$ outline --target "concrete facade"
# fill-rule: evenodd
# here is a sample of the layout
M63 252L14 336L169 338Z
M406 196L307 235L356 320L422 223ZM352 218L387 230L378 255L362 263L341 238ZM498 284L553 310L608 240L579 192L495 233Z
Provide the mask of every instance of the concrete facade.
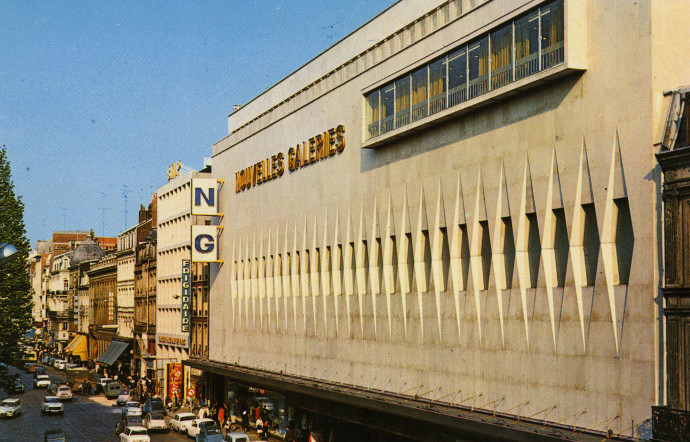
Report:
M690 11L683 2L564 0L564 58L561 63L401 127L370 137L367 118L367 95L457 49L551 3L534 1L400 1L229 116L229 136L213 145L213 176L227 180L220 193L220 210L226 213L219 242L221 259L211 290L209 360L386 391L416 395L601 431L628 434L651 415L650 406L665 402L663 322L659 310L661 259L660 173L654 156L668 104L663 92L690 83L687 21ZM290 148L302 149L312 159L308 144L337 137L344 148L290 171Z

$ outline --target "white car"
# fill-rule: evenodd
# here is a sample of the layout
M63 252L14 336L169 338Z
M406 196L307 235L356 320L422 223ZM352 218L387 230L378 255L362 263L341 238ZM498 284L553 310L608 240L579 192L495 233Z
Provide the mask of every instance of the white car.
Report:
M125 406L128 401L130 401L130 394L129 390L123 389L118 396L116 402L118 407L119 406Z
M22 410L21 407L20 400L15 398L9 398L4 400L0 404L0 417L15 417L20 415Z
M179 412L181 413L176 413L169 423L170 424L170 428L180 433L188 434L188 430L192 423L196 419L196 415L194 413L186 412Z
M73 398L73 395L71 389L68 385L61 385L57 387L57 390L55 394L59 399L64 400L70 400L70 402Z
M47 388L49 387L51 383L50 378L48 375L38 375L34 381L34 387L37 388Z
M42 413L55 413L64 414L64 405L57 396L45 396L45 397L41 405L41 409Z
M232 432L227 434L225 438L226 441L231 442L250 442L250 438L248 434L243 432L237 431L236 432Z
M209 418L202 418L198 419L194 419L187 429L188 436L194 438L199 434L201 427L207 425L211 426L216 424L214 420Z
M143 427L139 426L128 426L120 435L120 442L150 442L150 437L148 436L147 429Z
M104 388L109 383L114 382L114 380L113 378L101 377L103 378L99 378L97 382L99 384Z
M54 361L54 367L59 370L65 370L65 369L67 362L64 360L59 360L59 359Z
M168 425L166 421L163 413L159 411L156 412L148 413L144 416L143 425L149 430L168 430Z

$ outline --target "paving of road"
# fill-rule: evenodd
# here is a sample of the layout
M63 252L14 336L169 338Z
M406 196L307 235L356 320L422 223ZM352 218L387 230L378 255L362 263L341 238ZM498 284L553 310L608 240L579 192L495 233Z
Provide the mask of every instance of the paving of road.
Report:
M19 373L26 390L23 394L11 396L20 398L22 407L22 413L19 417L0 420L0 441L38 441L43 440L45 430L53 428L60 428L64 431L68 441L82 442L118 441L119 437L115 434L114 430L121 416L121 408L115 405L115 400L106 399L103 394L92 396L82 396L75 393L73 401L66 401L64 415L45 415L41 413L41 402L47 393L45 389L33 389L33 375L11 367L10 373ZM157 433L152 432L150 436L152 441L190 441L187 437L173 432ZM64 373L50 367L46 370L50 376L64 379ZM9 397L4 391L0 390L0 400Z

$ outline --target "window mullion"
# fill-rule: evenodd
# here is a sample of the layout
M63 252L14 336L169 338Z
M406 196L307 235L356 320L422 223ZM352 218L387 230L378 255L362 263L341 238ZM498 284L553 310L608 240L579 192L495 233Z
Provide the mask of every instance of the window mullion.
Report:
M542 69L542 12L540 7L538 10L538 70L541 71Z

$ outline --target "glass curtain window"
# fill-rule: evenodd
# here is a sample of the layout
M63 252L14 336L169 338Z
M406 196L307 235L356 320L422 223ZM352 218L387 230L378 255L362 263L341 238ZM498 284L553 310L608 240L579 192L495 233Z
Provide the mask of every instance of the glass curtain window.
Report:
M539 34L538 11L534 12L515 21L515 56L516 60L515 79L517 80L536 73L539 69L538 50L539 52Z
M372 137L379 135L378 122L380 117L379 114L379 90L375 90L367 96L367 120L369 127L369 136Z
M427 66L425 66L412 73L412 120L414 121L426 116L427 112L426 108L427 104L427 99L428 71Z
M410 122L410 76L406 75L395 82L395 92L396 114L396 127L402 126Z
M548 68L562 62L564 58L563 47L564 34L563 23L563 5L561 0L559 0L541 8L542 67L542 69Z
M492 80L492 89L503 86L511 82L512 78L512 23L491 34L491 58Z
M466 100L467 98L466 90L467 84L467 51L465 46L459 50L448 55L448 86L449 94L448 101L448 107L453 106Z
M382 88L381 105L382 114L381 117L381 131L386 132L392 130L394 127L394 108L395 110L394 101L394 84L390 84Z
M430 64L429 70L430 80L429 86L430 92L430 114L438 112L445 109L446 83L446 57L444 57Z
M473 98L486 92L488 84L487 80L488 74L488 36L482 39L469 45L469 98Z

